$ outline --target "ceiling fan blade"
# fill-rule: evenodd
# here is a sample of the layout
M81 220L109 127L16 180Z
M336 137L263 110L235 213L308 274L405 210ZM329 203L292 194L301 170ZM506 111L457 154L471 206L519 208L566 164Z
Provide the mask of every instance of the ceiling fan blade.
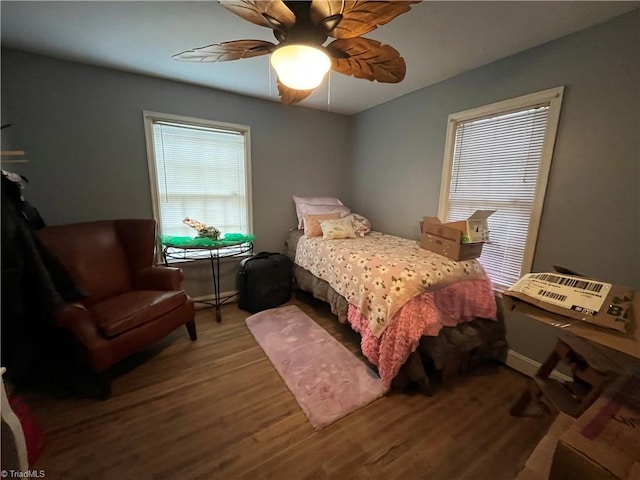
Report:
M325 18L336 15L341 14L343 3L347 3L340 0L312 0L310 6L310 18L315 25L319 25Z
M399 52L389 45L382 45L379 41L363 38L337 39L326 47L332 57L332 68L337 72L359 78L386 83L398 83L404 79L406 71L406 65L404 59L400 56Z
M192 49L172 56L173 60L196 62L221 62L254 57L270 53L277 46L271 42L260 40L238 40Z
M328 35L338 39L354 38L375 30L378 26L386 24L401 14L408 12L411 8L411 4L420 3L419 1L375 1L355 0L351 1L333 0L313 0L310 7L310 14L312 22L316 25L322 25L323 20L334 15L342 14L342 19Z
M298 90L290 88L285 85L278 79L277 84L279 95L283 104L288 105L292 105L298 103L308 97L313 91L313 89L309 90Z
M285 4L282 0L273 0L269 1L257 0L220 0L219 3L224 7L245 20L261 26L277 29L290 29L295 23L296 19L294 14Z

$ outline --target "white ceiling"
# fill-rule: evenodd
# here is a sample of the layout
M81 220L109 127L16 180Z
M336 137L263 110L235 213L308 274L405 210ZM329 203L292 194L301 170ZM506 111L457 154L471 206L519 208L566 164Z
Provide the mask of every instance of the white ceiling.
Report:
M270 30L245 21L213 1L122 1L118 2L86 1L59 2L55 1L33 2L1 0L1 45L54 57L181 81L247 95L279 101L267 56L222 63L186 63L172 60L171 55L196 47L237 39L262 39L276 42ZM639 7L640 2L593 1L489 2L477 1L476 2L422 2L391 22L364 36L394 46L406 60L407 76L400 84L383 84L332 73L329 80L300 105L347 114L356 113L469 70L599 23Z

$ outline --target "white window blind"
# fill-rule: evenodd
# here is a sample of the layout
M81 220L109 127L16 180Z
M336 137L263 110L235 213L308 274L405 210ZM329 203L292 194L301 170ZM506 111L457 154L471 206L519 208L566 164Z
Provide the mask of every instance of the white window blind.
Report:
M161 234L175 236L195 236L195 231L182 222L186 216L217 228L223 233L250 233L250 199L248 193L249 185L246 132L239 129L220 128L205 124L183 123L146 116L151 125L153 148L153 164L152 173L155 177L155 208Z
M480 115L455 121L450 124L453 147L447 163L450 167L444 174L448 181L444 217L448 221L465 219L478 209L497 210L488 220L491 242L484 245L480 260L497 289L503 289L513 284L526 272L530 270L550 161L550 149L554 143L549 134L555 135L556 124L550 129L550 119L557 121L556 111L551 115L550 101L522 106L514 110L492 114L483 108ZM549 157L545 163L545 154Z

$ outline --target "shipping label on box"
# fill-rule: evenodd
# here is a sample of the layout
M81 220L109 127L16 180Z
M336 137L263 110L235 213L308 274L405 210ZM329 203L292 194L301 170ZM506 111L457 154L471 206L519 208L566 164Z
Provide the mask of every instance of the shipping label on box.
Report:
M560 307L588 315L592 315L601 310L605 299L611 288L611 284L558 274L544 273L526 274L515 284L509 290L520 292L534 298Z
M633 326L633 318L632 305L634 294L632 290L607 283L585 278L554 273L537 273L525 275L503 294L522 300L542 309L565 316L622 332L630 332Z

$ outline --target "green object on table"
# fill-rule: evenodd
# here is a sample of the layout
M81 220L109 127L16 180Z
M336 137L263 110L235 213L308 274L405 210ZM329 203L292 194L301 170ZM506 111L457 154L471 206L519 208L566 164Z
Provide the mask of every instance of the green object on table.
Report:
M172 236L164 235L160 235L160 240L163 245L171 247L189 248L190 247L219 247L235 245L242 243L252 242L255 238L255 235L251 234L229 233L224 235L224 239L215 240L205 237Z

